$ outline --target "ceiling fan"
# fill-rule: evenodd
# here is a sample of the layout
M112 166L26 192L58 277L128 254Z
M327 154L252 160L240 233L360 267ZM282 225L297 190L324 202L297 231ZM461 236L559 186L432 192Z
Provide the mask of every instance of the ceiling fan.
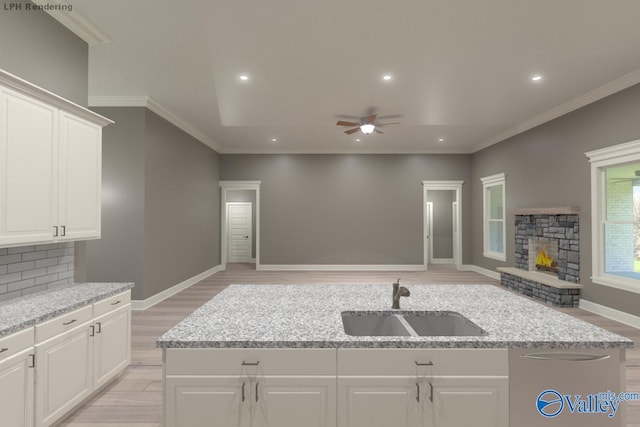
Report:
M380 134L384 134L384 132L377 128L385 126L399 124L402 122L380 123L376 123L377 114L371 114L361 118L359 122L339 121L335 125L342 126L347 126L353 128L343 132L349 135L360 131L364 134L370 134L375 131L375 132Z

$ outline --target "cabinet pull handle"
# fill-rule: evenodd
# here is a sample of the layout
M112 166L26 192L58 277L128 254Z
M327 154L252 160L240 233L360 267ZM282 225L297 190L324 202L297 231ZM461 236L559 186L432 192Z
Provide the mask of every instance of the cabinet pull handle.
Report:
M94 337L95 335L95 329L94 325L90 325L91 330L90 335L90 337Z
M430 381L429 383L430 389L430 394L429 399L432 404L433 402L433 385Z
M255 397L256 402L258 402L259 397L258 386L259 388L259 384L258 381L256 384Z
M101 332L101 322L97 322L96 325L97 323L97 329L96 333L100 334Z
M78 319L73 319L67 322L64 322L63 325L66 326L76 322L77 320Z
M114 306L119 304L123 301L120 300L113 302L109 305Z
M241 394L241 401L244 402L245 400L245 382L242 383Z
M66 236L66 226L62 225L61 227L62 231L61 236L64 236L62 237Z
M1 354L9 350L9 348L4 348L0 349L0 354Z
M35 368L35 354L29 354L29 357L31 357L31 365L27 367L30 368Z
M434 366L433 362L431 361L424 363L420 363L422 362L415 361L416 366Z
M258 366L260 362L259 361L255 362L247 362L243 361L242 364L242 366Z
M54 233L54 237L58 237L58 228L60 227L56 226L53 226L54 230L55 230Z
M595 354L583 353L561 352L555 353L534 353L523 355L522 357L527 359L540 360L555 360L575 362L597 361L602 360L608 359L610 356L607 354Z
M416 399L419 404L420 400L420 387L418 382L416 382L416 383L417 390Z

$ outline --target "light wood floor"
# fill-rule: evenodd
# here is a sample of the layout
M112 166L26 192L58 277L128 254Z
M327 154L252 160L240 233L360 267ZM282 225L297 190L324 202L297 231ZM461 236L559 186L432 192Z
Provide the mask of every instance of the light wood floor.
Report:
M489 283L498 285L497 281L473 272L459 272L448 266L435 266L426 272L256 272L250 265L236 264L175 295L145 311L132 312L132 363L125 373L63 421L60 425L71 427L156 427L162 426L162 351L155 348L155 340L162 334L230 284L243 284L354 283L392 283L399 276L404 284L436 284L440 283L469 284ZM640 392L640 330L578 309L561 310L589 322L634 340L637 347L627 351L626 375L628 391ZM627 427L640 427L640 402L627 402Z

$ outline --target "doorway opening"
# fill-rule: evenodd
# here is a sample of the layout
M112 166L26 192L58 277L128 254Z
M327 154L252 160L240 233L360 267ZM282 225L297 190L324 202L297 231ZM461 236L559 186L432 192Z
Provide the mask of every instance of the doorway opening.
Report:
M229 268L228 264L233 264L241 268L260 269L260 181L221 181L221 263L224 269Z
M463 181L423 181L423 195L424 225L423 230L424 240L424 268L428 271L429 265L438 264L450 264L459 267L462 261L461 217L462 193L462 187Z

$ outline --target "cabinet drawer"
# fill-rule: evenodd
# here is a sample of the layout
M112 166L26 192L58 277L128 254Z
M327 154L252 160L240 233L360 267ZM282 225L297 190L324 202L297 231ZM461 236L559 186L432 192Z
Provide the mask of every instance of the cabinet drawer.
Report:
M335 376L336 368L336 349L188 349L170 349L165 349L165 375L300 375L330 375Z
M59 334L76 327L91 320L93 311L91 304L82 308L58 317L35 326L36 343L40 343Z
M338 349L337 363L338 367L338 375L351 376L401 376L432 375L436 376L447 375L471 375L504 376L508 375L508 349L462 349Z
M117 309L128 304L131 300L131 291L127 291L122 293L112 296L98 302L94 303L93 308L93 313L94 317L98 317L113 310Z
M34 345L34 329L32 327L2 338L0 338L0 361L1 361Z

